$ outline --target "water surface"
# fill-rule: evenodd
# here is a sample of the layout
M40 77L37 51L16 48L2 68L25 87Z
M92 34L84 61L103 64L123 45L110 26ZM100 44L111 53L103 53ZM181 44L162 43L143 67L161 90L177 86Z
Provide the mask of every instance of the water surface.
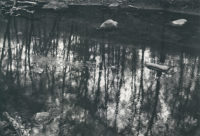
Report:
M25 121L29 122L34 114L38 112L45 111L51 112L53 117L60 114L63 116L60 127L60 135L73 136L153 136L198 136L200 133L200 110L199 106L200 102L200 32L200 18L196 16L154 11L132 11L116 10L112 11L102 8L86 8L88 7L68 10L64 12L38 11L35 15L27 18L21 17L0 17L0 78L0 112L18 113ZM100 31L96 29L103 21L110 18L119 22L119 29L114 31ZM163 73L148 69L144 64L148 62L163 64L171 67L168 73ZM180 18L188 18L188 23L182 27L174 27L170 25L170 21Z

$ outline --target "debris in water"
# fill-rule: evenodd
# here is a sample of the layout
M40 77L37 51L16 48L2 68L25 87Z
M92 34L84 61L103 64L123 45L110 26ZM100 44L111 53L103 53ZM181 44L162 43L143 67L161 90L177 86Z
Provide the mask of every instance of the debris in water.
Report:
M168 66L159 64L151 63L147 63L145 64L147 68L158 71L162 72L166 72L171 68Z

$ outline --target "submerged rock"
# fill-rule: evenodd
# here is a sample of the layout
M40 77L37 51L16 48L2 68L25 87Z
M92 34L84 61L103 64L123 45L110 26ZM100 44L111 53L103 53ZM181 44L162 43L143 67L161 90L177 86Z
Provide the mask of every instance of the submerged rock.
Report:
M49 119L50 114L47 112L39 112L38 114L37 112L34 118L36 122L44 122Z
M107 20L100 25L100 29L116 29L118 26L118 22L111 19L109 19Z
M177 19L179 20L175 20L171 22L173 26L182 26L187 23L187 20L185 19Z
M162 72L166 72L171 68L168 66L159 64L151 63L147 63L145 64L147 68L158 71Z

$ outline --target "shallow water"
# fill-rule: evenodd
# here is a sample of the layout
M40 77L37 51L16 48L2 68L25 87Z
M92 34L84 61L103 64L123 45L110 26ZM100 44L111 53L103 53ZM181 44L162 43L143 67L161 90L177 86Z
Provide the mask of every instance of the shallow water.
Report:
M26 18L20 17L0 17L0 65L1 69L0 74L0 112L18 113L27 123L35 113L43 111L49 111L55 109L64 116L62 126L62 135L73 136L114 136L118 135L145 136L198 136L200 133L200 110L199 106L200 102L200 24L200 18L195 16L154 11L132 11L116 10L112 11L101 8L78 8L62 12L42 11L38 11L34 16ZM105 20L111 18L119 22L119 29L114 31L100 31L96 28ZM166 73L150 70L144 64L148 62L163 64L172 68ZM188 23L182 27L172 27L169 22L180 18L184 18L188 19Z

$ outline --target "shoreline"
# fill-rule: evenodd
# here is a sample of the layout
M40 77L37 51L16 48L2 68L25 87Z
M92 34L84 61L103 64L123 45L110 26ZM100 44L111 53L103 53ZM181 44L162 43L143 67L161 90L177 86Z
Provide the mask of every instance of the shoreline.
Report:
M114 8L119 9L127 9L140 10L144 10L159 11L165 11L175 13L181 14L185 14L195 16L199 16L200 18L200 9L192 11L193 10L184 9L186 10L180 9L179 10L172 8L167 8L167 9L159 7L154 6L150 6L136 5L130 5L132 4L118 7L114 7ZM81 7L82 6L95 6L104 7L110 9L108 8L112 9L107 5L97 3L83 4L70 4L72 3L68 4L69 7L73 7L77 6ZM132 6L134 7L131 7Z
M191 9L187 7L188 8L181 7L177 7L174 5L172 5L166 8L162 8L162 7L156 4L149 4L149 5L145 3L137 3L139 2L133 3L119 4L119 2L117 6L115 6L109 7L110 4L114 4L112 3L105 3L95 2L97 3L89 2L83 2L85 3L77 2L66 2L66 3L62 3L62 6L65 5L66 7L58 7L60 6L59 3L57 8L55 9L57 10L53 9L53 10L57 11L62 10L66 10L71 7L79 7L86 6L91 7L95 6L107 8L112 10L113 9L122 9L142 10L160 11L165 11L174 13L183 14L191 15L196 16L200 16L200 6L199 8ZM43 9L46 10L45 8L41 8L45 5L49 4L51 2L47 2L48 1L44 2L37 2L39 7L39 9ZM5 4L3 4L0 1L0 8ZM47 8L47 10L51 9L52 8ZM55 6L57 6L56 4Z

